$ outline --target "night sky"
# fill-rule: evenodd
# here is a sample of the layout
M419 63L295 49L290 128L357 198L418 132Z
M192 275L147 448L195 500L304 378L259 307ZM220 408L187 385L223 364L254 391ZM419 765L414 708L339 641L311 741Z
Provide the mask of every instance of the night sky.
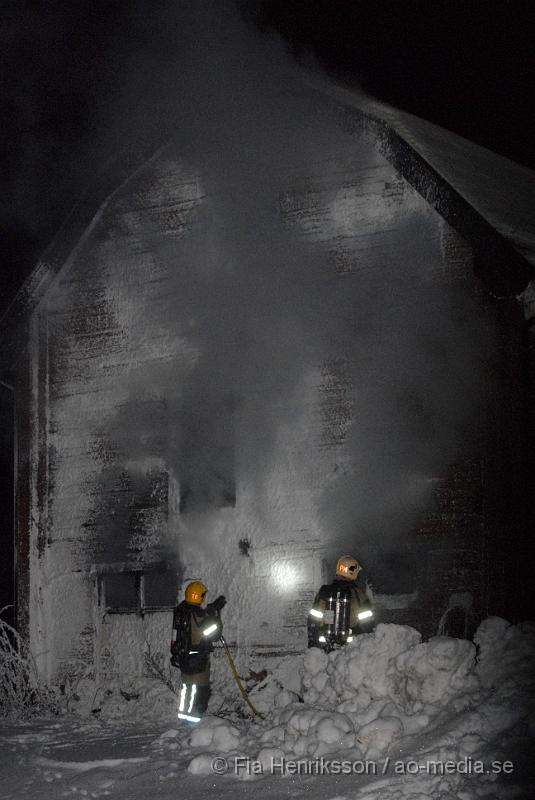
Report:
M177 7L185 5L167 0L89 0L34 2L3 0L1 26L2 73L4 86L2 117L4 130L1 240L0 309L5 307L94 173L116 149L133 145L142 127L158 145L176 122L168 111L179 74L179 50L185 46ZM430 120L495 151L535 169L535 153L532 145L535 125L535 3L525 0L257 0L245 3L245 16L263 32L276 31L284 38L295 57L308 63L312 54L323 67L346 82L355 83L379 99Z

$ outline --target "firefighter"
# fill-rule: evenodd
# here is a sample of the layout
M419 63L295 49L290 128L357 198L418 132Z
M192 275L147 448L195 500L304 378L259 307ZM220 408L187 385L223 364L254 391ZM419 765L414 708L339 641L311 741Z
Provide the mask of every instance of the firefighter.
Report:
M355 558L346 555L338 559L335 578L331 584L323 585L317 594L308 619L308 647L319 647L327 652L344 645L352 640L354 635L372 630L373 626L373 614L368 597L361 588L356 586L357 577L362 568Z
M180 669L182 681L179 698L178 718L193 723L198 722L207 707L210 696L210 654L213 649L213 643L222 636L222 627L220 613L226 602L225 597L221 595L204 609L202 606L207 590L203 583L197 580L188 584L185 591L185 599L174 609L171 649L171 664Z

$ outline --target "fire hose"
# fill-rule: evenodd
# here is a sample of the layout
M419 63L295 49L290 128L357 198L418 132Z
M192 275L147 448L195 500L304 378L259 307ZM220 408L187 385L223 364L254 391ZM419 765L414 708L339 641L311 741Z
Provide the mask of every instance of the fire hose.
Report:
M235 681L243 698L255 715L261 719L265 719L264 715L258 711L250 700L248 695L240 679L237 669L226 642L223 636L221 636L220 640L222 644L231 669L232 674Z

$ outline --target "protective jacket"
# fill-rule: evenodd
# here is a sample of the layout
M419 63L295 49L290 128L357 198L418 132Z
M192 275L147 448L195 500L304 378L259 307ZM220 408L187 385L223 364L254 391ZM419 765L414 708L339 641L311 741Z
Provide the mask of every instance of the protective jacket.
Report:
M194 675L206 672L209 666L209 655L213 649L213 642L221 636L222 626L219 616L212 605L205 609L197 605L184 601L175 608L173 620L173 630L171 646L171 663L180 669L183 675ZM217 626L211 634L207 636L203 632L213 624ZM208 682L208 674L205 681Z
M365 611L371 611L369 600L365 592L353 583L343 579L335 579L331 584L323 585L317 594L309 616L308 627L308 637L309 647L321 647L327 651L331 650L337 645L343 645L354 635L370 630L373 626L371 613L367 619L359 619L359 614Z
M225 603L225 598L221 596L204 610L199 604L190 603L185 600L175 608L173 618L173 628L171 646L171 664L180 669L182 682L180 693L178 717L191 722L198 721L206 709L210 696L210 654L213 649L213 644L222 634L222 625L219 613Z

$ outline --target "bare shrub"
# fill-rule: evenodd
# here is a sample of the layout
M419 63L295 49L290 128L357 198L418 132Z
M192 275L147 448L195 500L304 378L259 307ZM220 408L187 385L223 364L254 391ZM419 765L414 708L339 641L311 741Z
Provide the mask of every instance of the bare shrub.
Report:
M147 676L158 679L161 682L166 685L168 689L176 695L178 695L177 689L173 681L173 676L169 664L169 660L161 653L154 653L150 645L146 640L144 654L144 663Z
M10 606L0 609L0 716L6 718L22 718L48 712L58 713L58 698L56 692L42 683L39 678L34 660L29 647L29 643L10 625L1 618L2 613Z

